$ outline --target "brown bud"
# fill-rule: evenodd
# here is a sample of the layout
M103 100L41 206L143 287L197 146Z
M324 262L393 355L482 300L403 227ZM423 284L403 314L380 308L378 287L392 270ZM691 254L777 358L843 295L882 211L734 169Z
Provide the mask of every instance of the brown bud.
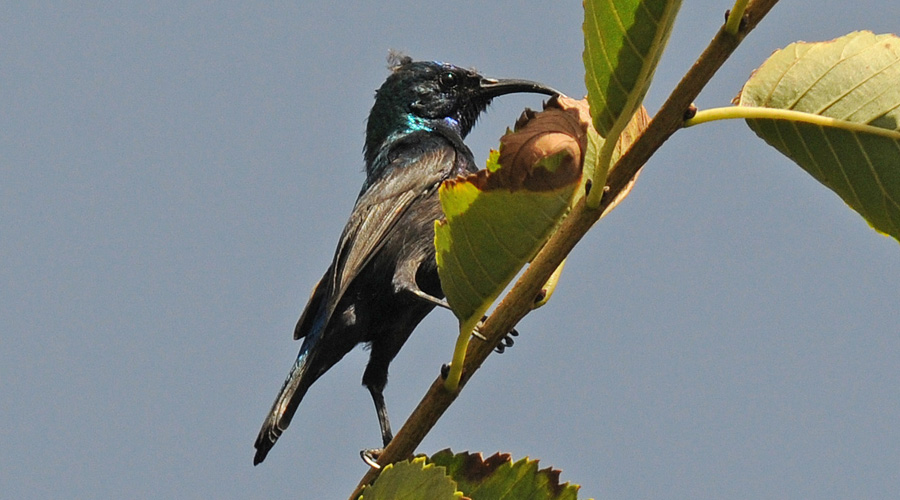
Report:
M587 142L587 128L591 122L586 101L577 101L567 97L553 97L544 107L544 111L537 113L527 109L517 121L514 132L508 133L501 138L499 162L502 167L495 172L482 171L467 178L482 190L505 189L512 191L523 189L538 191L551 190L580 180Z

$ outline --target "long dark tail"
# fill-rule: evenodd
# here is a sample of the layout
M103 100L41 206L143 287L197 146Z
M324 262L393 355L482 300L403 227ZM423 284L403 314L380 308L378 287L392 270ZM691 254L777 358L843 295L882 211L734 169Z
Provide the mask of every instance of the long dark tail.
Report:
M308 372L308 352L304 345L268 415L263 424L255 443L256 453L254 457L254 465L257 465L263 461L282 433L289 425L303 397L316 378L314 374Z

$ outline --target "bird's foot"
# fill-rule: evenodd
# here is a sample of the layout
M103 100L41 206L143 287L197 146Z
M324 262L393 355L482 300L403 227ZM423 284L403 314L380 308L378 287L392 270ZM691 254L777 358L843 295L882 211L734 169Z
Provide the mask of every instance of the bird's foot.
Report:
M514 337L519 335L518 331L514 328L505 335L494 349L498 354L502 354L508 348L512 347L514 344Z
M379 448L375 449L365 449L360 451L360 457L366 464L375 469L380 469L381 467L377 462L379 458L383 451L383 448Z
M515 343L513 338L519 335L518 331L514 328L505 335L494 349L498 354L502 354L508 348L512 347ZM480 333L479 329L487 318L485 315L475 328L471 335L483 341L488 340Z

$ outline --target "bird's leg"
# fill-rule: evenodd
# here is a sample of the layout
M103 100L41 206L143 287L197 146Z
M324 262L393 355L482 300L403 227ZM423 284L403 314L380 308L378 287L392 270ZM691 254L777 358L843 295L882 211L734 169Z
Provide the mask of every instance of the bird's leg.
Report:
M368 388L372 396L375 405L383 440L383 446L387 447L393 437L384 399L382 390L375 387L369 386ZM370 466L374 468L379 468L377 461L384 448L379 449L367 449L359 451L361 458Z
M383 440L383 444L385 447L389 444L393 437L391 428L382 391L372 387L369 388L375 405Z
M411 292L421 299L436 305L447 309L451 309L446 299L439 299L424 292L417 288L411 290ZM506 348L512 347L514 343L513 337L519 336L517 330L511 329L501 340L495 348L495 351L499 354L504 352ZM488 340L480 333L479 328L488 317L484 316L472 333L473 336L483 341Z
M399 285L422 300L445 309L452 310L446 299L440 299L421 290L414 280L410 278L410 274L399 273L395 278L395 286ZM502 353L514 344L513 337L518 336L518 332L514 328L501 339L501 340L495 348L496 353ZM472 332L472 336L484 341L488 340L480 333L479 329L488 316L484 316Z
M450 310L451 308L445 299L441 299L422 290L417 281L417 275L422 264L420 260L413 259L403 263L396 268L392 282L396 292L405 291L413 294L419 299L436 306Z
M408 290L411 292L417 297L424 301L428 302L436 306L451 310L450 306L445 299L440 299L434 296L428 294L423 291L417 287Z
M514 328L505 335L494 349L498 354L502 354L508 348L514 346L514 339L512 338L519 335L518 331ZM479 331L479 329L487 318L485 315L476 326L472 334L475 337L483 341L487 340Z

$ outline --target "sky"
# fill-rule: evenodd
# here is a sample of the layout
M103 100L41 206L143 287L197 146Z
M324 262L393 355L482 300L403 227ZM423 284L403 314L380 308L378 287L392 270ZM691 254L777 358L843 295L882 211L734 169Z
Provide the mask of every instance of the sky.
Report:
M369 393L359 384L368 354L358 347L311 388L290 427L261 466L252 466L254 438L299 348L291 333L309 293L327 266L361 183L365 118L385 76L388 49L477 69L487 76L538 80L576 97L584 94L580 2L271 2L225 2L5 3L0 10L0 340L0 498L347 498L366 469L357 451L379 445L380 435ZM900 248L895 240L879 235L843 202L738 122L721 122L678 131L647 165L630 197L591 231L572 253L550 304L523 319L515 347L488 360L418 450L430 454L445 448L527 456L562 470L561 479L582 485L581 498L889 498L900 489ZM700 109L727 105L749 75L773 51L797 40L828 40L858 29L897 31L900 7L894 2L781 2L727 63L695 102ZM440 309L425 319L392 365L386 400L396 430L451 356L457 321ZM712 37L729 2L685 1L645 104L652 115ZM498 98L467 140L479 163L525 107L539 108L541 96L523 95Z

